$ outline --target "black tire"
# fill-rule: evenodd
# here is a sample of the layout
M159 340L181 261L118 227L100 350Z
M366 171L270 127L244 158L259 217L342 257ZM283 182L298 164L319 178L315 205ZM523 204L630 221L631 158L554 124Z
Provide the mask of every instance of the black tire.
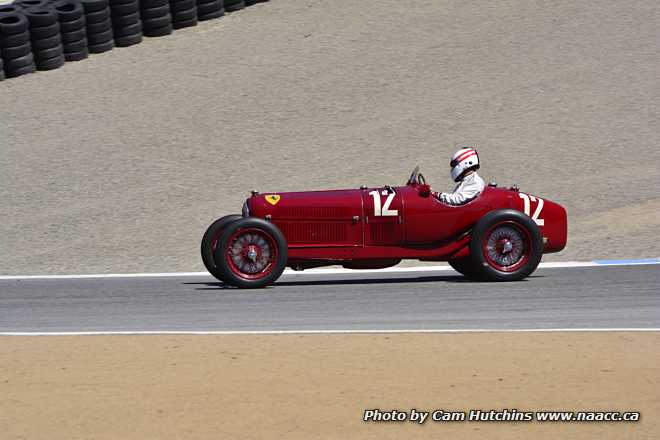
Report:
M109 18L100 22L93 23L87 22L86 26L86 30L88 35L106 32L112 29L112 22Z
M245 8L245 4L244 0L225 0L224 3L224 9L228 12L232 12L240 10L244 8Z
M194 20L196 23L197 15L197 7L192 8L184 11L180 11L172 13L172 19L173 23Z
M196 3L197 4L195 0L175 0L170 2L170 10L173 11L185 11L190 9L196 7Z
M51 48L35 51L34 52L35 60L39 61L57 57L63 54L63 46L60 44L56 46Z
M51 25L47 26L32 27L30 30L30 34L32 41L41 39L48 38L58 35L60 32L60 26L58 22L56 22Z
M169 0L141 0L140 2L140 6L142 9L146 9L157 8L165 5L169 5Z
M4 5L0 5L0 15L10 14L15 13L20 13L25 8L20 5L16 4L6 4Z
M134 24L114 29L114 36L123 36L134 35L139 33L141 34L143 29L141 21Z
M63 33L73 32L81 30L86 28L86 21L84 16L80 18L75 20L69 21L60 21L60 31Z
M23 14L18 12L12 13L0 14L0 34L7 36L12 36L10 35L25 33L29 27L29 23L27 19Z
M133 13L119 16L112 16L112 26L115 28L119 28L132 25L140 22L140 15L137 11Z
M466 277L471 279L478 280L479 276L477 272L473 266L471 261L469 257L458 259L448 261L449 265L455 270Z
M68 22L76 20L84 16L84 10L81 4L76 0L60 0L52 4L57 12L60 22Z
M170 14L159 18L155 18L147 20L142 21L143 26L144 34L147 35L147 31L158 29L171 25L172 21L172 18Z
M84 38L77 41L68 43L63 43L64 50L65 54L68 53L79 52L87 49L88 45L87 39L85 38Z
M172 34L174 28L171 22L165 26L157 28L148 28L144 30L143 35L149 37L159 37L168 35Z
M114 35L112 29L109 30L104 32L102 32L88 35L87 39L89 46L102 44L113 40Z
M99 23L104 22L110 18L110 9L106 7L106 9L95 12L90 12L85 14L85 20L87 24L94 23Z
M21 57L10 59L4 59L4 70L7 72L13 71L27 66L34 65L34 55L30 53Z
M114 40L112 39L110 40L105 42L94 44L90 44L88 47L89 52L93 54L97 54L106 52L111 50L115 47Z
M543 240L539 229L535 222L528 216L519 211L510 209L503 209L490 212L481 218L473 229L470 244L470 255L471 265L475 270L479 279L490 281L517 281L525 278L537 268L543 254ZM507 265L501 265L497 268L495 263L483 253L491 231L494 227L507 229L520 237L519 244L521 248L519 258Z
M43 71L56 69L64 65L65 61L64 53L59 56L42 60L37 60L36 63L37 70Z
M140 12L140 16L143 22L150 19L155 19L163 17L169 15L170 11L169 4L165 4L165 5L157 7L151 8L143 8Z
M85 49L75 52L65 52L64 55L66 61L69 62L76 61L80 61L85 59L88 58L89 54L87 47L85 47Z
M32 48L29 42L22 45L9 48L2 48L1 51L3 59L7 60L22 57L32 52Z
M217 267L214 258L214 245L227 225L234 221L241 219L242 215L227 215L216 220L209 226L202 237L201 246L201 257L204 265L208 272L218 279L224 281L223 275Z
M204 15L215 12L219 10L223 9L223 5L222 0L216 0L211 2L203 3L198 3L197 7L197 11L199 16Z
M40 51L52 48L62 44L61 36L62 35L58 34L52 37L35 40L32 43L32 47L33 51Z
M85 28L84 28L69 32L62 32L61 35L62 40L65 45L69 43L77 42L86 37L86 32Z
M47 7L32 7L24 10L23 13L29 21L32 38L36 38L33 34L33 29L49 29L58 23L58 16L54 9Z
M117 47L128 47L137 44L141 43L143 39L142 32L131 35L121 36L116 35L114 40Z
M123 15L132 14L139 11L139 3L136 1L128 3L116 4L111 4L111 7L110 7L112 15Z
M19 68L11 70L7 69L5 71L5 76L8 78L12 78L35 72L36 71L36 67L34 63L33 64Z
M79 0L81 3L86 14L92 12L96 12L100 11L109 7L109 3L108 0Z
M8 36L3 36L5 37L0 38L0 46L4 48L5 47L11 47L21 45L30 42L30 35L28 31L21 33Z
M219 239L214 254L214 260L219 269L224 277L224 282L240 288L262 288L273 283L280 277L286 266L288 258L288 250L286 240L281 231L272 223L262 219L253 217L246 217L235 221L226 226ZM247 228L254 229L260 231L269 237L273 242L273 247L272 251L276 250L277 255L276 260L270 264L270 270L260 278L254 279L243 278L233 271L227 257L226 250L232 237L241 230Z
M221 17L225 15L224 7L214 12L210 12L205 14L200 14L198 9L198 21L203 21L220 18Z
M183 29L183 28L196 26L198 23L198 21L196 17L194 18L189 20L185 20L173 22L172 27L173 25L173 29L177 30L178 29Z
M33 7L50 7L50 1L48 0L19 0L14 2L14 5L22 7L23 9L27 9Z

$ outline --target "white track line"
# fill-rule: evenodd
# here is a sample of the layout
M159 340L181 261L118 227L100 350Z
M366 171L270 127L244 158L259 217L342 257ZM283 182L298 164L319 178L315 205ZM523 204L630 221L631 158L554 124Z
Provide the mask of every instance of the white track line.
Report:
M150 278L173 277L210 277L209 272L171 272L167 273L136 273L102 274L82 274L60 275L8 275L0 276L0 280L39 280L62 279L92 279L115 278ZM299 272L288 269L284 270L284 275L323 275L344 274L395 273L428 272L441 271L450 271L454 269L447 265L437 266L397 267L382 269L368 269L358 270L339 268L324 268L310 269ZM651 261L647 260L642 262L629 262L602 264L593 261L581 262L555 262L541 263L538 268L564 268L587 267L604 267L638 265L660 264L660 259Z
M404 329L398 330L394 329L356 330L341 329L337 330L290 330L236 331L136 331L100 331L44 332L0 332L0 336L99 336L132 335L136 336L145 335L273 335L306 334L384 334L417 333L425 334L440 333L540 333L547 332L551 333L564 332L659 332L660 328L541 328L537 329Z

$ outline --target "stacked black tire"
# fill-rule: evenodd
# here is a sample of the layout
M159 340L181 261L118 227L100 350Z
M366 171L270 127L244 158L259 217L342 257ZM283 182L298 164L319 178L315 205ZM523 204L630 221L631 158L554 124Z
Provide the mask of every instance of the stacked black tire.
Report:
M114 36L110 14L109 0L81 0L85 16L86 28L86 35L88 42L88 48L90 53L96 54L106 52L114 48Z
M89 56L85 15L82 4L76 0L60 0L53 3L54 7L59 19L62 42L66 61L77 61L85 59Z
M203 21L218 18L225 14L224 4L223 0L196 0L197 6L197 16L199 21Z
M140 8L138 0L109 0L115 45L119 47L127 47L142 42L143 36L143 29L140 14Z
M143 35L150 37L157 37L171 34L173 31L172 17L170 13L170 7L169 0L140 0L140 5L141 9L140 13L143 25Z
M17 5L5 5L0 8L0 53L5 77L17 77L29 73L33 73L36 69L34 58L31 45L28 20L21 11L21 7Z
M197 12L197 5L196 0L169 0L170 8L170 13L172 17L172 24L174 29L179 29L187 27L194 26L198 23Z
M224 0L224 7L227 12L231 12L243 9L246 5L244 0Z
M40 70L51 70L61 67L65 62L64 50L61 37L61 30L57 12L44 1L42 4L29 7L23 11L28 20L30 25L30 33L32 49L37 69ZM28 3L39 3L36 1L32 0Z

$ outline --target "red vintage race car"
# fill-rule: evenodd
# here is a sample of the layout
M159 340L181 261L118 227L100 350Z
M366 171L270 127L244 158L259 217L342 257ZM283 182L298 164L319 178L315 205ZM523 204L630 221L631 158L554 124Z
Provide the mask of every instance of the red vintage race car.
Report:
M338 264L353 269L384 268L398 264L402 259L415 259L425 261L447 261L456 270L472 280L513 281L525 278L537 268L543 253L558 252L565 247L567 239L567 216L564 208L548 200L521 192L515 187L504 189L491 184L475 199L462 206L449 206L433 197L429 186L417 166L405 186L318 191L258 194L255 190L244 204L242 215L229 215L216 220L204 234L201 246L202 259L208 271L221 281L242 288L264 287L276 281L287 266L295 270Z

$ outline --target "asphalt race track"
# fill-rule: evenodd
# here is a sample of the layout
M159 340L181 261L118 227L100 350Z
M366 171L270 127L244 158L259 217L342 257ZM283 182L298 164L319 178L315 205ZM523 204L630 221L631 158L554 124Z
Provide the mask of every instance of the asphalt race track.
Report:
M513 283L476 283L467 281L452 271L435 272L328 274L295 274L283 276L274 287L260 290L240 290L229 287L203 276L150 278L0 280L0 332L227 331L267 331L469 329L639 328L660 328L660 265L638 266L539 269L529 280Z

